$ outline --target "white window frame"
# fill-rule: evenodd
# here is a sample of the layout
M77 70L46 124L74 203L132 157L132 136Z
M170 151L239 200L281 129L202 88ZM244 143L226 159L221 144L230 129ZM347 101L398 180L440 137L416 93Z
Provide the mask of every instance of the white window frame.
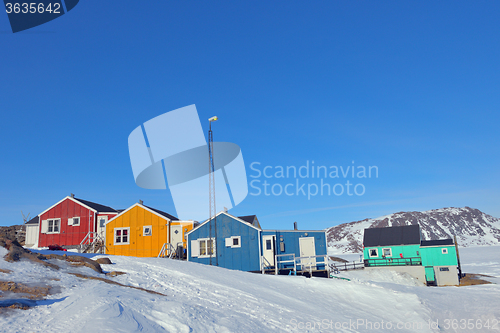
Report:
M59 218L53 218L45 220L46 222L46 234L60 234L61 230L61 219ZM56 224L58 227L58 231L53 231ZM49 231L51 227L51 221L52 223L52 231Z
M442 254L448 254L449 253L447 248L442 248L441 251L442 249Z
M369 248L369 256L370 258L377 257L378 257L378 248ZM376 251L376 255L374 256L372 256L372 251L374 250Z
M201 258L209 258L210 256L210 254L205 250L206 254L202 254L202 250L203 248L206 249L207 248L207 244L210 239L211 238L201 238L196 240L197 244L198 242L198 257ZM216 256L216 239L214 238L212 238L212 251L213 249L212 257ZM205 246L203 247L202 244L205 244Z
M152 236L152 225L147 225L149 226L143 226L143 236ZM149 227L149 233L146 232L146 228L147 230Z
M228 238L225 238L225 246L227 247L236 248L240 248L241 246L241 236L232 236ZM234 240L237 239L238 243L237 245L234 245Z
M383 248L382 251L383 257L392 257L392 248ZM385 250L389 250L389 254L387 255L385 254Z
M120 228L114 228L114 235L113 239L114 245L126 245L130 244L130 236L131 238L130 231L130 227L122 227ZM120 242L117 242L117 232L118 230L122 231L126 230L127 232L127 242L123 242L123 231L120 236L119 236L121 240Z
M71 217L73 218L68 218L68 225L75 226L80 226L80 217ZM76 224L75 222L75 218L78 222Z

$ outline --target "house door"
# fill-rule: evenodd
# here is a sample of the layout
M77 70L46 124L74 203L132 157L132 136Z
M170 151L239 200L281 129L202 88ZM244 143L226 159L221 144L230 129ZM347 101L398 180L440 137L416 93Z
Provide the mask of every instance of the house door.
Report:
M101 237L104 241L105 237L105 224L106 224L108 220L108 216L99 216L98 219L97 223L97 227L96 232L97 230L97 235Z
M434 285L436 284L435 277L434 267L432 266L425 266L425 272L426 280L427 284Z
M313 257L317 254L315 252L315 248L314 237L301 237L299 239L300 257L308 257L310 256L314 258L305 258L301 259L302 269L309 269L309 267L311 267L315 268L316 264L316 258Z
M39 232L38 228L38 224L36 225L27 225L26 228L26 237L25 244L31 246L38 246L38 232Z
M171 225L171 229L170 227L171 233L171 243L172 245L176 250L178 245L182 245L183 242L182 225Z
M271 235L267 235L262 237L263 241L263 266L266 267L271 267L275 265L275 236Z

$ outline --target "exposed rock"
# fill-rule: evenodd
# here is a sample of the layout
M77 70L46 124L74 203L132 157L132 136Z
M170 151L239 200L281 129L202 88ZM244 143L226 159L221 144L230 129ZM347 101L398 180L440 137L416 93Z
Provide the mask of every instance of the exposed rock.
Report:
M492 282L482 279L485 278L494 278L494 277L486 275L480 274L476 274L466 273L465 276L460 279L460 283L459 286L482 285L480 284L491 284Z
M47 259L57 259L66 261L71 263L75 263L78 266L85 266L89 267L95 271L99 273L102 273L102 269L100 265L97 261L82 256L74 255L63 255L51 254L49 255L45 255L43 256Z
M15 303L11 305L6 308L15 309L17 309L26 310L30 308L31 307L25 304L17 303Z
M12 241L16 240L22 245L24 245L25 239L25 232L26 228L25 225L16 225L12 226L1 226L0 229L0 238L2 238L7 239Z
M108 258L99 258L95 261L98 261L96 262L102 265L103 264L112 264L111 260Z
M26 284L9 281L0 281L0 291L18 293L26 294L30 295L26 298L33 299L38 299L42 297L47 296L49 293L50 288L48 287L34 286L30 286Z
M126 274L125 272L113 271L111 272L109 272L104 275L114 277L116 276Z
M17 241L5 240L0 239L0 245L4 244L4 247L8 249L9 253L4 257L6 261L15 262L13 261L18 261L23 258L36 262L48 267L59 270L59 266L58 266L45 260L50 259L57 259L65 261L72 263L77 263L77 265L85 266L89 267L99 273L103 273L101 267L99 263L91 259L85 257L74 255L66 255L68 254L60 255L54 254L44 255L36 253L22 247Z
M58 270L59 268L58 266L47 262L42 259L46 259L46 256L36 253L32 252L29 250L23 248L16 240L12 241L8 239L0 239L0 245L2 245L9 250L9 253L3 258L7 261L13 262L18 261L23 258L36 262L48 267Z
M348 261L342 258L330 256L331 257L329 257L331 261L346 263L348 262Z

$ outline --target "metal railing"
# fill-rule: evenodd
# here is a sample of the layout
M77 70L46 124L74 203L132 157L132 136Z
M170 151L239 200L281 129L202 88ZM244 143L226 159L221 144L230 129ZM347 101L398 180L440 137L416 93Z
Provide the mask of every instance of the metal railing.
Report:
M365 259L364 262L364 266L367 267L390 266L421 266L422 264L422 259L419 257L411 257L407 258L395 258L373 259Z
M86 236L84 238L80 243L78 247L78 252L80 253L84 253L91 249L92 249L92 253L96 253L96 250L101 252L101 254L106 247L105 244L105 240L96 232L88 232Z
M276 276L282 270L288 270L293 271L295 276L298 272L308 272L312 277L312 272L320 270L322 265L326 271L329 272L330 268L328 264L328 255L321 255L311 256L297 257L293 254L285 254L275 255L275 260L274 271ZM271 268L272 267L264 257L262 258L268 263L267 267ZM262 272L266 268L263 264ZM319 261L316 259L321 259L322 257L323 261Z
M296 265L296 266L300 266L300 267L299 271L304 272L309 272L310 276L312 276L312 272L315 271L320 270L318 266L319 266L323 265L328 274L329 277L329 274L328 255L318 255L314 256L295 257ZM323 261L318 261L315 259L320 259L318 258L323 258ZM314 257L314 264L312 260Z
M160 257L163 258L167 257L170 258L175 254L175 250L174 246L170 243L164 243L157 257L160 258Z
M337 275L339 271L344 271L348 270L361 269L365 267L364 263L362 262L358 262L354 261L352 263L346 262L342 263L334 262L329 262L330 270L333 270Z
M170 243L164 243L157 257L159 258L163 258L167 257L170 259L174 258L183 259L184 254L178 249L184 249L183 244L183 242L178 242L176 247Z
M263 256L262 255L261 270L262 274L264 274L267 268L268 271L269 270L273 268L274 266Z
M293 263L293 269L295 276L297 271L297 266L295 258L295 254L282 254L280 255L275 255L275 264L276 262L275 269L275 275L277 275L279 271L280 268L285 268L283 264L289 263ZM282 257L290 257L293 259L285 260L281 260Z

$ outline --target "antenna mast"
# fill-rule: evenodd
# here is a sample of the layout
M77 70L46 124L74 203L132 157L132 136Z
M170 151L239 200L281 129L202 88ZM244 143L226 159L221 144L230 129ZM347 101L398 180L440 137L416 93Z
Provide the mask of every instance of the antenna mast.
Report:
M22 210L21 211L23 218L24 224L25 224L29 221L29 217L30 213L29 212L27 216L24 215L24 214Z
M209 220L209 241L206 246L210 256L210 265L212 265L212 258L215 247L214 245L214 241L212 238L212 223L214 223L214 237L217 241L217 232L216 213L215 190L215 173L213 155L213 133L211 129L211 123L219 119L215 116L209 119L208 145L209 153ZM217 253L215 255L215 265L218 266L218 262Z

